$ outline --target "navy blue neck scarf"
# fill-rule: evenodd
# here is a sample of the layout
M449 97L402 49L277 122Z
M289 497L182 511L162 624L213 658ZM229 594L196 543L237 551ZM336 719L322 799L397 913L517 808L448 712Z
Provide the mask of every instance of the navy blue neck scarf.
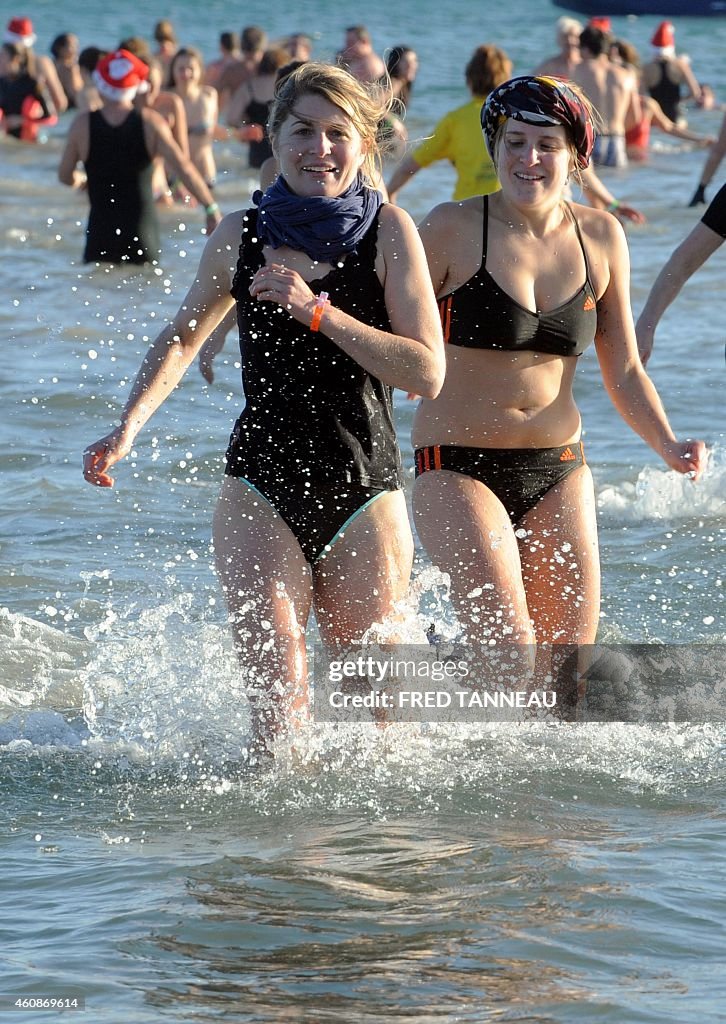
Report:
M258 190L253 194L253 201L259 208L257 232L261 242L274 248L286 246L305 253L314 261L336 263L341 257L354 252L371 225L382 203L381 193L365 184L360 174L348 189L337 197L314 196L310 197L299 196L291 190L281 174L264 194Z

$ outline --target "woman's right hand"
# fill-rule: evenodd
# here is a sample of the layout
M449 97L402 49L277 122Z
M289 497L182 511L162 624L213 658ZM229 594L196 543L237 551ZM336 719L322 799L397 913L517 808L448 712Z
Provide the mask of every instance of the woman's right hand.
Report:
M113 487L115 480L108 473L108 469L127 455L131 448L131 442L127 439L122 427L118 426L110 433L85 449L83 453L83 475L87 482L100 487Z

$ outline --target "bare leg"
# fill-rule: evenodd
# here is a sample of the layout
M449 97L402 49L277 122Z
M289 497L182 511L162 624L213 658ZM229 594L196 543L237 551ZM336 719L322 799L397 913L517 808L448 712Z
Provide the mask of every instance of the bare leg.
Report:
M522 691L531 685L535 654L534 637L522 576L517 540L509 517L500 500L482 483L464 475L445 471L424 473L417 479L414 488L414 518L421 541L435 565L450 576L452 600L467 643L477 656L470 678L473 684L489 686L491 682Z
M424 474L417 479L414 488L414 519L421 542L435 565L450 576L452 596L460 623L471 642L492 640L520 644L532 644L534 639L522 576L518 545L508 514L499 499L482 483L466 476L443 470Z
M367 633L370 643L398 643L402 638L394 618L396 604L403 599L408 589L413 561L413 540L403 493L395 490L377 497L368 508L358 514L326 556L318 561L314 567L315 609L321 637L329 652L339 656L347 646L360 642ZM386 712L373 711L373 719L381 726L385 724ZM369 632L374 623L384 624L379 636L372 637Z
M575 669L583 671L586 651L581 652L580 664L572 657L575 647L594 644L598 625L600 602L600 575L594 493L591 473L588 466L581 466L549 491L522 520L521 526L528 531L528 537L519 543L528 607L533 620L537 642L537 678L543 680L548 675L560 680L559 692L567 705L577 699ZM566 664L572 669L564 679Z
M331 645L359 641L374 622L381 622L391 615L395 605L405 594L409 584L413 560L413 542L403 492L393 491L378 496L367 509L359 514L334 543L330 552L316 562L314 569L315 608L322 639Z
M308 703L305 632L313 595L310 569L291 530L270 504L243 481L225 476L214 518L215 563L227 604L238 653L243 666L254 674L253 685L263 691L261 696L251 698L254 733L261 746L271 737L283 731L288 722L299 722L307 717Z

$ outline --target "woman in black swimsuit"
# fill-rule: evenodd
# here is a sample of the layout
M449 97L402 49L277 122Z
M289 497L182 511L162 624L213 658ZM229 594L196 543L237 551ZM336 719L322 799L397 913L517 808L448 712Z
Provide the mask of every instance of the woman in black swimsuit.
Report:
M447 376L439 396L421 401L414 423L417 477L413 496L417 531L432 561L451 576L451 592L462 627L471 643L586 644L594 642L599 616L599 569L593 485L580 440L581 422L571 389L579 355L594 341L606 389L622 417L674 470L699 475L704 463L704 443L676 441L657 395L638 358L630 306L628 252L622 228L612 215L561 200L569 174L587 166L594 138L587 102L565 83L549 78L522 77L503 84L491 94L482 112L483 131L501 183L500 192L436 207L420 227L441 312L447 355Z
M253 702L253 724L260 744L307 714L306 629L312 607L323 639L332 646L360 640L374 622L383 622L406 592L413 560L413 542L403 493L400 461L392 419L393 386L435 397L443 380L444 357L440 326L421 241L408 214L385 204L370 184L383 105L344 69L309 62L287 77L279 88L268 123L281 174L271 189L254 197L258 208L226 216L206 246L196 280L171 324L157 337L145 359L116 429L85 452L84 475L91 484L111 487L110 468L129 451L139 430L179 381L212 330L236 303L246 404L230 438L225 476L214 522L215 558L242 662L263 696Z

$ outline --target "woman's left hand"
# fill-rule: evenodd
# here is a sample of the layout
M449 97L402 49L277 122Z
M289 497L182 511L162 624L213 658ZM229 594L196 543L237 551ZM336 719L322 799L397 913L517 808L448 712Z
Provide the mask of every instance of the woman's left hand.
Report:
M311 321L317 298L308 285L298 273L280 264L273 264L260 268L253 277L249 290L251 295L259 300L273 302L286 309L297 320L308 325Z
M669 467L680 473L691 475L694 480L698 480L706 467L708 456L707 448L704 442L700 440L679 441L675 440L664 445L662 456Z

